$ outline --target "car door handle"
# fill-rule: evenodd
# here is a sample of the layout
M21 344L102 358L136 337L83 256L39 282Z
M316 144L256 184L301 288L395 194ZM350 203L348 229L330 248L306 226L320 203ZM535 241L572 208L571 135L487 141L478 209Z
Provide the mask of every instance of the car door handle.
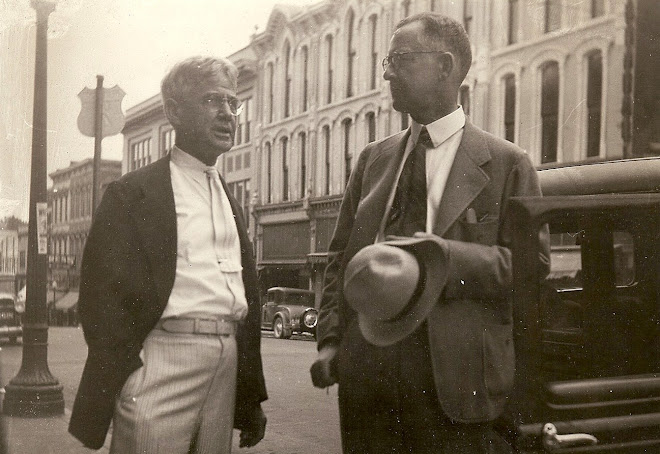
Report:
M598 442L597 438L592 435L584 433L565 434L561 435L558 434L555 425L551 423L546 423L543 428L542 433L542 444L545 451L551 452L561 448L592 445L597 444Z

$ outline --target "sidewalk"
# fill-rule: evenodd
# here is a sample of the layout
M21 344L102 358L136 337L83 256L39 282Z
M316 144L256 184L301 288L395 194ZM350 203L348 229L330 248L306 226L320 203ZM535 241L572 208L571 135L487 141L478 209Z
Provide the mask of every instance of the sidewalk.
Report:
M106 438L106 443L101 449L96 451L83 447L81 443L68 433L67 429L70 415L67 409L63 415L52 417L30 418L13 417L2 415L6 429L9 448L8 454L90 454L95 453L108 454L110 437Z

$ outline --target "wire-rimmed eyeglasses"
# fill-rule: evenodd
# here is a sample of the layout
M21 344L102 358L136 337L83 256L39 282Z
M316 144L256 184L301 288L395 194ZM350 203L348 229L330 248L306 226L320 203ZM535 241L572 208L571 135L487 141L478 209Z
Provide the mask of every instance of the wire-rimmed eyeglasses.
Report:
M216 94L212 94L204 97L204 104L210 108L214 109L217 112L223 109L225 102L229 107L229 111L232 116L238 116L242 113L244 106L241 100L233 96Z
M449 53L445 51L411 51L409 52L394 52L386 56L381 62L383 70L386 71L391 64L396 68L399 64L402 58L402 56L412 54L420 54L443 53Z

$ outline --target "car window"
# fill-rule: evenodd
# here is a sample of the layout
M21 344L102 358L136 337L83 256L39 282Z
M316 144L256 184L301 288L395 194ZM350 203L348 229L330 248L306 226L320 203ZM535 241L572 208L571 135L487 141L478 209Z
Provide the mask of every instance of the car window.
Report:
M551 247L550 264L550 272L546 278L547 284L558 290L582 289L582 250L580 246L580 242L584 234L583 230L574 232L556 232L550 234ZM635 279L635 270L633 238L629 232L616 230L613 234L613 245L615 281L616 286L629 286L633 284Z
M658 328L654 322L658 308L655 295L652 257L656 257L655 242L651 234L643 224L621 220L612 224L608 221L577 221L551 226L551 256L550 271L542 282L540 294L540 309L543 344L543 372L546 380L555 380L607 376L621 376L655 371L658 362L652 356L658 345Z
M314 294L308 294L286 293L283 304L301 306L314 306Z

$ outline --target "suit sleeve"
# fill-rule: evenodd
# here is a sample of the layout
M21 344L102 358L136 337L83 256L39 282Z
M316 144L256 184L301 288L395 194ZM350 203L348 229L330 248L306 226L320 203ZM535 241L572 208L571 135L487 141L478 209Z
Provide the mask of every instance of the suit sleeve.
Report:
M510 198L516 196L540 196L541 192L536 171L526 154L520 153L518 160L512 167L507 177L502 197L502 209L500 217L500 224L497 245L490 245L445 239L449 256L449 275L444 294L445 299L475 299L502 298L510 296L512 285L512 256L510 248L512 241L512 221L508 215ZM539 236L540 250L539 265L544 268L548 267L549 247L547 229L542 229Z
M361 153L355 168L350 176L341 205L338 218L329 248L329 255L333 255L333 260L335 280L330 286L335 289L334 296L326 301L322 301L320 309L317 330L317 345L320 350L326 343L337 344L341 341L344 322L341 311L343 306L343 295L344 251L348 244L355 218L355 214L362 195L362 183L370 148L366 147Z

